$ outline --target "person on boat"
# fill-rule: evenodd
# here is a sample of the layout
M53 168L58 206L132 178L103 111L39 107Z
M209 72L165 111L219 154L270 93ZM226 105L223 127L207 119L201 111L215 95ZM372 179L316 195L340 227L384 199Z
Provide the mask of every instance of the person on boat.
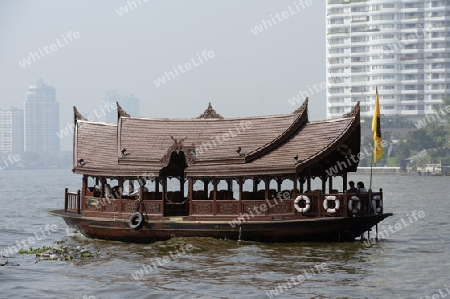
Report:
M105 197L108 199L113 199L113 195L112 190L110 185L106 183L104 186L105 186L105 190L104 188L105 193Z
M355 184L354 181L349 181L349 183L348 183L350 187L347 191L347 193L356 193L358 191L356 187L355 188Z
M367 190L364 185L364 183L360 181L360 182L357 183L357 188L358 192L367 192Z
M116 199L120 198L121 188L117 185L113 187L112 188L112 194L114 198L115 199Z

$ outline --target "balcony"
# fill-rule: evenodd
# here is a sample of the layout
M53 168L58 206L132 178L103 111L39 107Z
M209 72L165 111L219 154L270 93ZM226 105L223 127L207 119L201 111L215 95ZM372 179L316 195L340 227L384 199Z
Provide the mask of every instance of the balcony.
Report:
M423 110L400 110L400 115L413 115L422 114L423 112Z
M400 71L396 69L370 69L368 73L370 73L370 76L375 76L379 74L381 75L388 74L398 74Z
M401 94L404 95L414 95L418 93L425 91L423 90L401 90Z
M423 10L423 6L422 8L418 7L411 7L409 8L401 8L400 12L401 11L403 13L412 13L419 12Z

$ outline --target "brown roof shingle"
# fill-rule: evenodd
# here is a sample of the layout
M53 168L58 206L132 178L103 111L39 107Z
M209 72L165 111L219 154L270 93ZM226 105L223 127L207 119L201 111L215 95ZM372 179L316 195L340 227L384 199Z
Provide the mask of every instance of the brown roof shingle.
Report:
M336 160L339 156L331 157L338 146L350 138L358 141L351 142L354 153L359 152L359 104L355 108L353 113L338 119L319 121L308 123L307 114L307 101L303 107L292 114L239 118L167 119L145 118L134 118L119 113L118 124L95 123L83 119L80 115L76 116L76 132L74 140L74 171L79 173L103 175L140 176L144 173L157 173L168 164L167 158L172 151L185 151L195 149L195 159L185 170L187 176L234 176L250 174L284 174L298 172L314 163L324 165L327 159ZM82 166L77 165L76 161L81 158L87 163ZM125 156L121 151L126 148Z

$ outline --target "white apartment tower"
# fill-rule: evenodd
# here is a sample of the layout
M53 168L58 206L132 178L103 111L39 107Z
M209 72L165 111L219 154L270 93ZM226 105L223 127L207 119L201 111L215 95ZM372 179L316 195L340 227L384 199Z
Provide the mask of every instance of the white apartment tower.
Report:
M51 86L44 84L43 79L38 79L35 86L28 86L24 112L25 141L24 152L49 153L54 153L59 152L60 139L57 134L59 131L59 103L56 102L55 89Z
M378 86L381 114L405 116L411 120L418 120L431 113L442 103L442 98L450 96L450 0L327 0L327 41L326 45L327 69L327 118L338 117L347 112L359 101L361 102L361 116L372 117L375 100L375 90Z
M0 153L22 153L24 150L24 114L23 110L16 108L12 107L9 109L4 110L0 109Z

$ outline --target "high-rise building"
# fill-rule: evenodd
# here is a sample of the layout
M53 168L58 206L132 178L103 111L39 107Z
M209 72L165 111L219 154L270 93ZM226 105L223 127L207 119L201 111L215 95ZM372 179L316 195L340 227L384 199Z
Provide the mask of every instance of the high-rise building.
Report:
M326 38L327 76L327 117L337 117L349 111L360 100L362 116L372 116L375 99L375 90L378 86L381 114L404 116L411 120L418 120L431 113L442 103L442 98L450 96L450 0L369 0L363 1L341 0L327 0L327 34Z
M126 94L120 94L115 91L107 91L103 93L100 99L100 104L104 115L101 119L107 122L117 123L117 109L110 109L111 106L115 107L114 103L118 102L121 107L129 114L135 117L139 117L140 111L140 103L139 99L134 96L134 95L130 93Z
M20 153L24 151L24 114L23 110L13 107L9 108L11 109L3 110L0 109L0 153Z
M25 152L50 153L59 152L60 140L57 134L59 131L59 103L56 102L55 89L51 86L44 84L43 79L38 79L35 86L29 86L27 93L24 112L25 128L24 148Z

